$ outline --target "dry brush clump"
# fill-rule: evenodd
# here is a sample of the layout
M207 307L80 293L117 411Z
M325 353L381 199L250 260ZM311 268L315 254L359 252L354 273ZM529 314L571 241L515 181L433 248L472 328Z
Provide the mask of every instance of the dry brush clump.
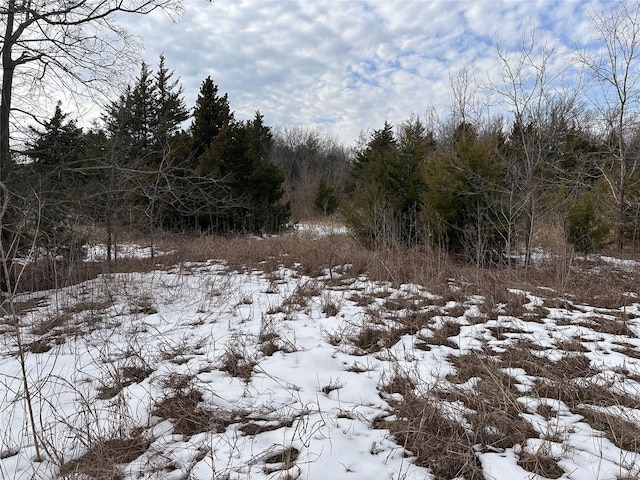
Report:
M403 395L401 400L388 399L396 419L384 423L399 444L414 456L416 464L430 469L436 479L441 480L461 477L471 480L484 478L480 462L475 452L473 433L462 423L444 411L433 396L427 394L417 395L414 391L412 381L395 378L382 390Z
M253 352L250 352L247 343L247 339L236 338L229 342L224 348L224 352L219 359L219 369L233 377L237 377L248 383L252 376L254 368L258 362Z
M156 401L152 411L152 415L171 421L175 433L188 437L204 432L223 432L231 424L235 422L235 417L231 412L218 408L214 408L205 404L203 392L196 388L194 375L172 373L159 380L166 393L164 397Z
M125 435L106 438L100 438L90 445L87 451L80 457L63 463L60 468L60 478L74 480L86 479L95 480L121 480L125 479L125 473L122 469L122 465L134 461L146 452L153 440L143 434L142 430L137 429Z
M127 364L109 370L108 378L101 380L101 384L98 387L97 399L102 400L113 398L125 388L136 383L140 383L151 375L154 370L150 365L145 362L128 361ZM138 357L133 357L134 360Z

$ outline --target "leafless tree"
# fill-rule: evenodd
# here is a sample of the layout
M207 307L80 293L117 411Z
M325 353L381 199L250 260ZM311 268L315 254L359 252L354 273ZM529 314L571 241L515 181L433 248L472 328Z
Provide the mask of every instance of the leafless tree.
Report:
M590 72L600 87L590 98L592 104L600 114L603 127L608 138L607 161L601 165L601 172L607 183L616 208L615 221L615 243L619 251L623 249L625 232L625 215L628 208L633 208L629 203L629 191L635 186L633 178L640 165L640 158L633 152L638 150L632 139L637 133L640 107L640 2L616 2L607 5L607 10L600 12L593 12L591 18L592 24L599 47L595 53L579 52L578 59Z
M25 115L32 113L37 105L14 105L14 100L21 98L25 90L31 93L30 98L37 97L36 92L46 92L48 88L58 93L63 92L91 91L109 83L134 61L133 57L137 52L137 46L133 38L117 21L123 14L144 15L160 9L170 14L180 14L183 0L5 0L0 7L0 32L2 39L0 56L2 68L2 84L0 88L0 214L0 229L3 245L2 251L5 262L11 259L12 253L10 249L14 214L7 182L12 170L11 149L11 124L14 113L19 112Z
M479 128L481 125L487 113L489 102L489 98L481 98L482 93L481 88L476 79L472 66L467 64L462 67L457 71L449 74L449 82L451 90L451 100L450 107L452 124L455 126L461 123L469 123Z
M270 155L270 161L280 167L285 174L285 188L289 198L292 202L294 211L294 217L300 218L309 215L312 209L314 194L319 183L322 178L339 193L344 192L350 180L349 152L344 146L318 129L296 126L286 126L276 132Z
M513 194L509 196L513 211L521 213L524 221L523 232L525 251L525 264L529 265L532 249L532 243L539 221L547 213L543 198L553 185L543 174L551 159L549 158L557 131L552 130L558 125L552 121L560 108L564 116L573 109L579 89L575 85L570 89L565 89L562 82L564 70L553 68L557 54L547 43L537 41L533 28L528 28L524 31L519 51L511 53L498 46L497 52L502 68L502 77L499 83L492 83L490 87L510 110L514 121L510 142L513 146L510 160L510 172Z
M83 90L90 91L105 85L118 76L131 62L137 51L132 37L116 22L124 14L145 15L159 9L177 15L182 7L181 0L5 0L0 5L0 20L2 81L0 89L0 289L5 293L0 306L0 311L9 314L15 328L15 338L22 367L23 386L29 415L31 432L37 461L42 459L41 444L34 419L31 384L26 371L20 321L15 308L16 287L23 268L14 268L14 257L21 240L20 232L26 229L25 223L31 218L41 218L37 211L45 206L37 192L13 190L11 186L14 161L11 157L12 122L16 113L39 120L33 115L38 105L29 101L43 94L77 93ZM29 197L35 198L26 204L22 201ZM16 282L11 280L15 274Z

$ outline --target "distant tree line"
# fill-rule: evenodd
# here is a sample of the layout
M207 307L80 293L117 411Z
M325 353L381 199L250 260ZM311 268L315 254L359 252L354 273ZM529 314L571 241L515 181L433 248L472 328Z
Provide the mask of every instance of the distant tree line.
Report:
M94 223L106 228L110 244L116 232L126 229L150 233L158 231L228 233L275 233L289 223L291 206L285 198L283 170L271 160L275 136L258 111L250 121L235 120L226 94L221 94L211 78L204 79L192 114L183 101L183 90L161 56L155 73L144 62L135 82L104 110L100 124L86 131L58 105L53 116L37 128L31 127L31 140L21 153L23 161L17 162L13 178L14 189L32 193L33 198L24 201L39 207L22 209L31 213L31 227L24 230L38 233L38 243L48 251L69 247L69 238L62 238L78 230L73 225ZM28 234L22 241L33 241ZM191 125L182 128L188 119Z
M452 103L448 118L428 120L413 116L396 126L386 122L380 128L362 134L357 146L351 150L317 130L300 127L269 128L259 110L251 120L237 120L227 98L210 77L203 81L194 108L186 107L181 86L161 55L155 72L144 62L135 81L104 109L100 122L85 131L59 104L51 118L31 130L31 140L15 159L9 186L15 193L16 210L23 212L23 242L56 253L74 250L80 225L100 225L106 233L108 246L122 230L142 231L150 235L165 231L228 234L273 234L297 220L340 213L362 243L373 248L426 246L450 251L479 266L504 264L523 252L526 265L531 261L536 237L551 224L578 252L596 252L611 243L620 251L627 243L640 244L640 140L637 60L626 53L638 51L639 9L625 5L593 19L606 53L596 58L578 55L591 83L599 86L596 102L590 103L574 88L558 87L559 73L552 70L554 51L525 36L519 51L511 54L497 48L503 78L487 86L478 86L469 66L451 75ZM490 106L500 102L507 114L489 115ZM489 90L492 98L483 104L479 89Z
M451 75L452 98L450 115L443 121L424 122L414 116L395 128L388 123L362 137L353 162L354 189L350 193L345 216L357 235L368 245L425 245L453 252L479 266L505 264L523 253L526 266L531 262L536 238L545 232L562 231L565 240L578 251L590 253L612 244L618 252L630 243L636 248L640 243L640 75L638 53L640 49L640 4L618 2L591 16L595 42L602 47L591 55L581 51L573 55L586 82L582 85L573 69L574 83L568 85L562 81L569 69L557 70L555 50L537 41L533 31L524 36L519 49L512 52L497 47L502 77L486 86L478 85L470 65ZM493 105L501 105L506 113L498 115L488 113Z

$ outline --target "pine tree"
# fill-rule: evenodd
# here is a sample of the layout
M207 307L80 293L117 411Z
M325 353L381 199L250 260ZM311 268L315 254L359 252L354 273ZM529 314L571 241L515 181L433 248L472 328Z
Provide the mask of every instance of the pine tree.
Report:
M26 190L25 195L33 195L39 209L25 208L23 212L27 219L24 237L29 243L37 245L48 253L67 257L71 254L77 255L79 247L74 240L74 232L68 228L69 219L77 214L79 187L82 183L82 178L78 171L82 160L85 154L86 140L81 128L77 127L76 121L68 119L69 114L63 112L59 102L52 118L43 124L44 130L30 128L33 138L24 154L33 160L16 171L21 174Z
M212 170L212 163L207 164L209 173L215 173L223 181L226 188L224 200L219 203L218 211L227 212L216 214L217 222L213 229L220 231L249 232L253 233L276 232L289 221L290 209L289 204L282 203L284 192L282 185L285 179L284 175L280 168L267 161L273 138L271 129L264 124L263 116L257 111L253 120L241 122L233 122L227 125L211 144L209 148L201 158L216 159L216 171Z
M81 128L77 127L76 122L68 119L69 114L63 113L61 107L61 103L58 102L53 117L43 124L44 130L40 131L33 127L30 127L31 134L36 137L28 146L25 154L39 164L53 167L65 165L74 164L82 153L84 148L83 139L83 133Z
M256 232L273 233L278 231L288 222L290 213L290 204L281 202L284 196L283 184L286 179L281 169L268 161L268 154L272 147L273 136L270 128L264 124L263 117L258 110L252 120L244 123L243 127L246 135L244 161L238 163L234 166L236 181L236 188L251 199L249 230ZM243 179L246 168L250 174Z
M212 81L211 77L207 77L201 86L196 103L192 124L190 129L193 143L193 157L197 159L208 149L211 144L222 132L227 127L233 122L233 114L230 108L227 94L220 96L218 93L218 86ZM206 173L206 162L203 161L204 165L200 167L202 173Z
M356 184L346 211L347 221L365 243L375 246L380 244L389 246L408 245L421 241L419 214L421 207L421 196L425 187L421 175L421 169L427 155L435 146L434 137L416 117L400 125L398 138L394 134L392 125L386 122L381 130L374 130L369 140L357 151L353 172Z
M158 147L162 150L168 149L170 141L179 130L181 124L189 118L189 110L186 108L183 97L183 89L178 80L172 81L173 73L166 68L164 55L160 55L158 69L154 78L154 87L155 91L154 100L154 114L153 125L154 139Z

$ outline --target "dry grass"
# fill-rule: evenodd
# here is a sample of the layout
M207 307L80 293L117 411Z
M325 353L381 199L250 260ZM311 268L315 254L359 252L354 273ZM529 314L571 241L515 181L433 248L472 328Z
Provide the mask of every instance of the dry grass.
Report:
M126 437L115 437L97 440L84 455L76 459L63 463L60 469L60 477L66 479L118 480L122 480L126 477L120 466L133 461L145 453L151 443L150 439L145 437L141 432L136 430Z
M219 433L224 431L228 425L234 422L234 418L232 414L219 408L215 409L207 406L203 403L203 393L194 386L194 377L189 375L170 374L160 381L162 385L169 393L157 402L151 414L164 419L170 419L173 425L173 431L186 437L190 437L199 433L209 431Z
M548 450L549 449L540 448L539 450L533 453L525 452L520 455L517 463L524 469L545 478L553 479L560 478L565 472L558 464L557 459L553 458Z
M535 438L539 435L521 415L526 412L524 405L517 400L520 395L513 378L499 369L499 361L477 351L458 356L450 356L449 360L456 368L456 373L446 378L453 383L437 385L426 394L417 394L415 382L406 376L398 375L380 389L384 392L402 395L399 401L395 396L388 400L391 404L396 420L388 423L388 427L396 440L416 456L417 463L430 468L437 479L466 478L484 478L476 452L479 445L483 451L494 451L524 444L528 438ZM455 385L461 385L476 378L475 390L461 389Z
M456 337L460 335L461 325L454 320L448 319L443 322L438 328L432 328L432 336L427 337L420 335L419 340L418 347L426 350L430 349L426 345L437 345L446 346L454 349L458 348L458 344L451 340L452 337Z
M247 350L245 345L240 341L234 341L225 346L225 351L221 356L219 362L219 369L234 377L240 378L247 382L251 379L253 369L257 363L257 361Z
M561 401L620 448L638 453L640 426L597 407L638 407L638 396L624 395L595 379L598 372L585 354L589 351L579 337L556 340L554 349L523 338L527 330L504 321L501 314L530 322L548 321L551 308L568 312L564 321L553 312L556 325L581 325L600 334L636 338L628 317L617 310L631 303L629 292L637 291L637 273L606 269L589 261L571 265L569 259L528 269L481 270L461 265L439 253L421 249L371 252L361 247L352 237L331 235L326 237L288 236L262 238L220 237L171 237L158 244L158 249L174 253L151 260L122 260L109 267L112 271L146 271L182 263L188 272L189 263L213 259L225 260L229 269L244 271L260 270L272 276L272 293L278 293L278 269L284 266L305 277L282 303L264 316L254 352L249 350L248 338L231 339L218 359L220 370L250 383L259 355L296 351L270 313L289 313L306 309L316 301L325 317L339 316L344 305L331 294L366 274L368 279L395 286L412 282L437 296L353 293L346 299L365 309L365 319L352 322L341 332L324 332L327 341L354 354L376 353L395 345L403 335L415 335L428 328L432 335L419 335L415 347L425 349L443 345L455 351L446 359L455 371L426 391L420 380L398 372L379 388L390 406L389 420L378 420L373 426L384 428L415 458L417 464L428 467L437 479L463 477L468 480L484 478L477 453L519 447L518 464L527 471L548 478L558 478L564 473L548 449L526 450L527 440L541 436L526 419L527 408L519 399L524 396ZM292 427L294 418L256 418L208 406L194 376L174 374L160 380L166 395L155 403L152 414L173 423L174 432L188 437L205 431L222 432L234 421L245 436ZM60 472L69 477L120 479L124 475L117 465L140 457L150 442L137 433L125 438L101 440L83 456L65 464ZM75 306L34 327L30 333L41 337L28 347L35 352L53 347L52 333L71 329L75 315L86 309L98 316L110 303ZM148 368L133 365L116 370L112 379L99 389L99 398L110 398L132 383L143 381L151 372ZM484 350L460 351L458 343L462 325L483 323L493 319ZM285 445L263 459L265 474L284 474L299 461L300 450ZM23 284L40 285L38 275L57 281L59 273L32 267ZM154 314L154 299L141 297L131 304L131 313ZM69 282L101 272L106 267L91 263L68 276ZM573 321L570 312L584 312L587 304L600 309L587 320ZM343 385L336 380L317 386L320 393L333 396ZM528 297L514 289L531 292L544 298L544 306L530 307ZM535 412L550 420L558 414L552 407L541 403ZM350 372L367 373L374 368L357 362L344 368ZM633 358L634 345L621 342L615 350ZM511 369L522 371L533 384L519 384ZM478 306L480 315L469 315L469 305ZM488 347L494 340L503 341L499 350ZM637 374L626 371L625 378L637 378Z
M430 396L419 396L414 393L411 382L393 380L393 385L385 390L400 392L404 395L401 401L389 401L398 420L386 422L386 426L399 443L415 457L415 464L429 468L436 479L441 480L456 478L464 478L469 480L484 479L480 462L475 453L473 433L455 419L449 418Z
M320 295L322 292L322 287L317 281L307 281L297 285L293 293L282 302L282 307L285 312L294 309L301 309L307 307L313 298Z
M257 435L261 433L273 431L283 428L288 428L292 426L294 422L294 418L283 418L274 420L272 419L267 419L251 418L251 420L243 424L237 429L247 436Z
M594 429L604 432L606 437L615 445L620 448L632 452L640 452L640 427L637 422L624 419L620 416L587 407L578 407L574 410L584 417L584 421L588 423Z
M285 471L292 469L298 459L300 452L299 450L293 447L289 447L282 450L270 454L265 458L263 460L265 464L262 471L266 474L272 474L276 472ZM288 475L283 478L293 478Z
M146 379L153 373L153 369L147 364L133 364L126 365L114 371L110 378L98 387L98 392L97 399L102 400L113 398L125 388L135 383L139 383Z

